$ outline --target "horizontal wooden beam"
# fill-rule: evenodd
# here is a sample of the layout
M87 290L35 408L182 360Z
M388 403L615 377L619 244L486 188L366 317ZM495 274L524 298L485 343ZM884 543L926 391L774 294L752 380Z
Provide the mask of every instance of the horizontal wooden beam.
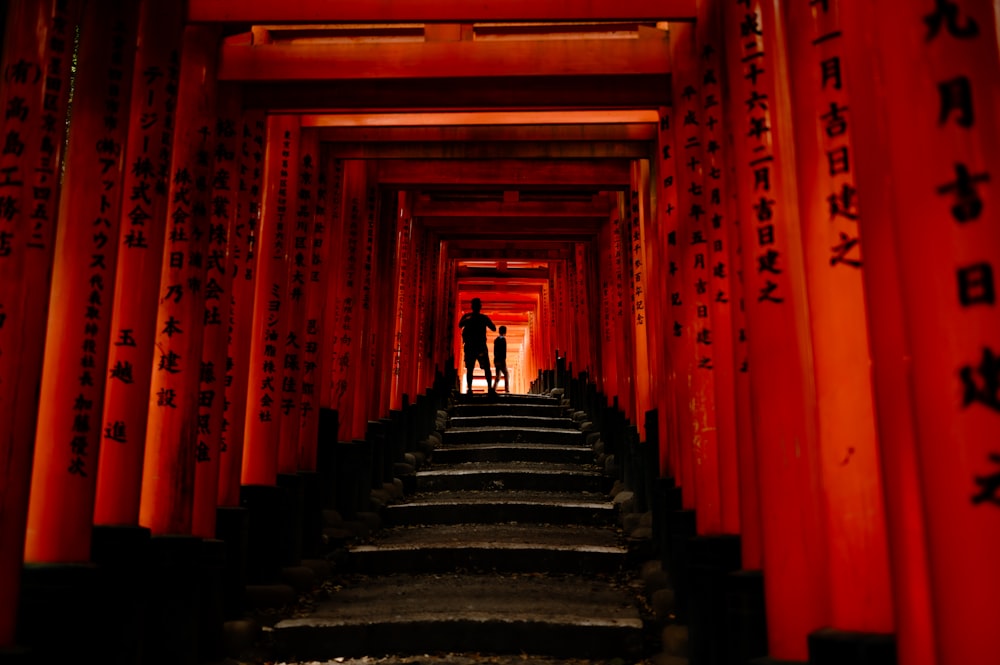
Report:
M603 124L487 125L450 125L399 127L377 127L355 126L318 127L306 131L315 131L323 142L345 143L398 142L430 143L439 142L484 142L507 141L525 142L643 142L655 140L657 133L656 125L651 123L630 123L626 124Z
M570 76L611 75L622 73L655 75L669 73L669 43L665 40L643 39L605 39L601 40L527 40L511 42L494 41L347 43L313 43L225 44L221 47L218 74L220 81L319 81L365 79L489 78L508 76Z
M496 110L580 107L595 109L651 109L671 105L669 74L635 75L622 73L617 75L574 77L543 76L472 79L407 79L389 82L382 80L344 80L305 82L248 82L243 85L244 106L249 109L315 113L340 110L386 111L393 110L480 109Z
M428 218L441 217L445 218L460 217L506 218L529 217L545 218L552 217L595 218L602 221L607 220L611 211L607 198L601 198L597 202L557 201L430 201L419 198L413 203L411 210L414 217L422 218L427 223Z
M267 23L341 23L454 22L465 23L503 21L638 21L693 20L696 15L696 0L477 0L473 2L466 0L296 0L292 2L276 2L272 0L188 0L188 22Z
M452 186L488 186L492 188L515 189L519 187L623 189L630 185L630 160L466 160L459 161L443 160L383 160L378 163L378 179L381 184L402 187Z
M642 135L633 138L646 138L643 125L655 127L659 121L658 111L654 109L640 110L596 109L561 109L557 111L532 110L495 112L489 111L457 111L382 113L353 113L347 112L316 114L303 114L300 119L302 128L385 129L414 128L427 129L443 127L454 128L458 131L482 126L501 127L514 125L530 129L536 127L541 131L541 126L558 126L587 128L596 125L616 131L618 126L629 126L628 132L637 132ZM361 140L354 138L345 138L344 140ZM613 138L624 138L616 134Z
M650 158L651 144L636 142L559 142L549 143L515 142L439 143L335 143L329 144L333 155L345 159L542 159L564 158L569 159L594 158L633 159Z

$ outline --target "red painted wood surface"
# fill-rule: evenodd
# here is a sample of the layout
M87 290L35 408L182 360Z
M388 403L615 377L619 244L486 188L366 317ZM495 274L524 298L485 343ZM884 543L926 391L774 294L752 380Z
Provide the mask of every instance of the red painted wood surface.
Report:
M154 535L192 534L195 470L199 454L199 404L203 357L206 301L210 290L207 274L210 252L211 228L212 132L216 122L216 84L213 76L215 52L211 45L218 36L213 29L187 26L183 35L176 121L173 144L165 243L158 294L155 351L152 358L152 374L140 509L140 524L150 529Z
M2 61L4 84L0 89L0 103L7 111L0 125L4 137L19 137L20 146L0 156L0 371L0 421L6 424L0 434L0 585L6 590L0 599L0 648L13 646L37 417L37 394L42 376L44 337L40 332L45 326L59 195L58 176L62 161L72 36L78 19L79 3L31 2L25 0L8 3Z
M867 324L862 281L863 261L859 245L859 228L864 225L864 212L858 208L853 165L854 148L848 116L850 106L849 81L841 71L840 61L846 47L842 32L853 28L841 23L836 0L813 8L790 4L785 19L788 30L790 89L796 139L797 179L817 397L821 470L829 542L831 614L832 626L844 630L888 633L894 630L880 469L876 437Z
M279 473L295 473L299 468L301 404L301 385L306 339L306 299L309 288L310 250L315 221L316 175L319 143L311 133L300 133L298 145L293 150L293 157L297 162L297 168L288 174L288 187L289 233L287 292L289 297L287 333L277 355L281 361L280 409L282 414L279 428L278 465Z
M413 333L418 313L415 309L417 282L414 278L419 268L414 256L414 244L413 222L408 192L400 192L396 212L397 250L395 264L395 280L396 296L394 303L393 337L391 345L392 363L392 387L390 408L401 409L403 400L403 395L409 387L408 374L415 363L411 351L413 347Z
M701 94L702 76L693 25L674 25L671 31L670 42L674 68L674 95L677 100L672 119L676 165L677 208L676 235L677 252L675 286L671 296L681 326L678 363L681 374L677 408L682 450L689 448L691 474L683 486L684 505L695 507L698 533L715 535L721 531L721 505L718 446L716 432L714 347L719 334L711 317L715 291L711 290L710 245L709 239L712 228L706 209L712 187L710 174L705 164L708 146L702 143L701 129L708 121L710 109L704 107ZM688 496L694 490L693 504ZM674 304L675 293L680 303Z
M632 184L628 202L631 224L629 236L632 280L631 289L632 316L635 353L635 411L633 417L633 423L644 423L645 413L652 407L654 384L650 348L659 342L652 334L653 326L647 306L649 299L649 269L647 245L650 241L649 234L650 215L649 204L650 177L648 160L634 162L632 170Z
M251 0L235 5L225 0L194 0L189 3L188 15L190 21L213 21L253 23L314 22L346 22L369 23L400 22L449 22L466 23L475 21L660 20L695 17L695 4L693 0L590 0L584 3L567 0L536 2L525 0L490 0L472 5L454 0L405 0L388 3L372 0L333 5L321 0L308 0L291 5L277 5L266 0Z
M321 359L325 357L324 311L326 306L329 277L332 268L330 260L331 232L330 225L331 183L328 153L319 145L317 133L303 132L304 151L315 155L314 173L315 189L312 212L314 221L310 245L305 303L306 322L302 358L302 372L300 386L299 419L298 470L315 471L317 462L319 415L322 388L325 383Z
M240 134L242 119L239 90L223 84L218 90L217 113L210 140L211 153L214 157L211 172L211 194L207 212L209 235L205 264L204 344L199 380L198 414L193 521L193 534L205 538L215 538L216 514L222 458L227 448L225 404L225 395L230 336L230 317L233 294L233 269L236 265L230 247L240 220L238 216Z
M109 2L106 14L98 17L86 12L82 19L79 58L93 65L78 72L55 243L51 299L48 316L25 550L26 562L88 562L102 427L100 423L105 383L118 243L119 215L137 14L129 2Z
M123 182L116 285L111 326L112 339L108 359L109 374L104 397L102 446L99 463L94 519L96 524L137 525L138 519L152 368L150 360L154 352L157 299L149 296L159 290L167 214L170 162L179 76L183 9L170 1L149 1L141 3L136 58L134 69Z
M321 385L320 398L320 405L325 408L333 408L333 377L335 370L334 348L339 344L340 327L338 328L341 311L340 302L340 276L342 251L345 238L343 225L344 213L344 160L329 158L325 159L326 163L329 198L328 208L330 241L327 258L329 265L326 271L326 295L322 329L327 332L324 337L320 368Z
M746 10L733 6L724 16L726 65L731 91L732 127L741 228L749 362L758 480L763 520L764 576L769 652L776 659L807 660L807 634L829 624L828 551L821 480L811 342L796 187L785 51L773 4L751 0Z
M299 138L299 122L297 116L271 116L267 118L265 161L262 190L262 211L258 237L253 319L241 482L245 485L274 485L277 479L279 434L281 415L281 386L283 358L288 328L287 322L289 303L287 287L290 234L294 215L294 188Z
M741 502L740 461L737 444L736 375L740 368L734 351L733 308L740 305L731 283L736 277L730 257L730 246L737 232L729 203L730 181L726 156L730 149L727 139L723 84L721 2L699 4L700 16L695 28L699 67L695 82L700 94L701 137L703 166L702 172L707 246L707 276L702 275L710 302L710 318L712 326L706 340L712 348L712 362L714 375L716 440L718 455L720 513L719 529L722 533L735 534L741 532ZM753 521L759 524L759 516L754 516Z
M217 501L220 506L235 507L239 505L250 365L255 281L263 178L266 122L263 112L250 111L243 113L239 123L238 190L235 225L229 236L229 258L232 274L232 296L229 312L229 341L226 368L225 409L225 447L220 453L219 487Z
M994 3L977 0L903 4L891 12L896 29L888 33L872 29L890 14L880 3L840 3L845 25L859 25L857 34L844 32L852 47L843 54L850 77L852 130L856 132L859 204L864 219L863 238L868 298L887 501L891 508L889 524L893 550L920 532L917 520L923 511L930 583L930 614L920 593L903 585L918 583L922 576L919 547L912 557L897 559L897 603L914 602L900 618L901 644L910 653L928 643L916 630L926 630L929 618L939 664L970 662L992 652L999 610L986 591L1000 585L994 553L1000 537L1000 514L996 506L998 395L997 333L1000 321L996 292L1000 237L995 174L1000 136L996 124L1000 62L996 40ZM873 70L881 80L878 88L868 84ZM904 418L909 419L910 428L892 429ZM917 470L918 486L903 472Z

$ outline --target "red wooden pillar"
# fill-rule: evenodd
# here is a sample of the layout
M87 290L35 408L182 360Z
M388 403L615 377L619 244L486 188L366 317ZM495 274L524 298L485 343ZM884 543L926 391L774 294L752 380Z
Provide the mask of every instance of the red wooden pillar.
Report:
M749 0L744 4L725 5L726 62L730 81L732 115L743 254L746 313L757 464L763 522L764 575L769 651L775 659L806 660L808 633L829 624L828 548L822 500L812 354L795 181L785 54L773 3Z
M304 137L304 152L309 151L316 155L314 173L316 190L313 199L313 230L310 243L305 308L306 323L303 343L299 409L300 417L298 447L298 469L302 471L315 471L317 466L320 398L325 381L321 370L325 347L324 318L331 265L329 260L331 187L329 168L330 161L322 147L311 145L314 135L308 132Z
M396 218L398 214L398 192L383 192L378 198L376 214L376 252L373 266L372 303L374 322L371 335L375 341L372 349L370 369L373 393L373 398L369 408L369 420L377 420L388 415L393 374L392 361L392 348L394 341L394 304L396 293L396 285L394 281L397 239ZM387 278L380 278L384 274Z
M139 521L156 535L192 534L195 469L198 452L199 383L201 376L206 295L208 288L206 273L210 235L209 207L211 196L211 171L212 133L216 118L216 87L214 77L217 33L211 28L187 26L184 31L170 181L168 217L159 292L149 409Z
M631 168L631 187L627 204L629 208L630 230L628 240L630 248L632 282L630 287L633 317L635 358L634 373L635 407L633 422L640 423L645 422L645 414L651 407L655 382L649 342L651 336L653 323L650 319L647 307L648 297L649 264L646 260L647 254L646 248L648 231L646 227L649 219L649 163L644 160L633 161ZM655 345L657 338L652 336Z
M410 213L409 196L407 192L399 192L396 219L397 246L395 265L395 281L396 297L394 302L393 335L391 342L392 358L392 386L390 408L399 410L402 405L402 395L406 391L406 377L414 359L409 350L413 348L411 344L413 324L417 314L413 306L417 283L414 277L417 270L413 255L413 221ZM404 346L407 350L404 357Z
M220 451L219 483L217 501L219 506L236 507L240 502L240 490L250 364L250 351L252 336L254 293L262 191L264 155L265 119L262 111L245 111L238 125L239 137L238 171L235 178L238 183L234 226L229 235L229 261L232 278L229 314L229 340L226 366L223 441L223 447Z
M886 633L893 631L884 511L875 428L864 298L862 287L862 259L858 240L860 220L852 163L853 147L848 120L849 82L840 71L840 59L845 47L842 29L852 29L840 22L835 0L811 8L797 3L788 3L786 18L789 51L791 103L795 121L797 179L817 397L821 468L829 543L831 614L832 627L843 630Z
M615 313L617 293L615 283L614 262L610 219L608 224L602 225L598 239L601 288L601 326L602 330L600 388L606 396L610 397L617 393L617 353L616 349L619 339L617 334ZM536 332L533 325L531 332L532 347L536 345Z
M712 304L717 294L711 287L712 274L710 260L712 223L706 209L712 178L704 163L709 146L702 143L702 129L711 115L703 105L701 91L702 80L693 26L686 24L671 25L671 50L675 71L672 81L675 105L673 119L678 215L675 240L677 246L676 277L680 282L674 292L680 301L674 306L680 314L680 339L678 365L683 377L678 392L678 418L683 458L685 448L690 449L690 482L684 482L684 507L695 506L698 533L715 535L721 531L719 456L715 415L715 345L721 335L711 319ZM694 504L687 495L694 489Z
M415 306L420 315L414 334L414 348L418 350L415 372L410 385L411 399L433 380L434 359L428 349L429 333L433 315L433 283L432 279L434 250L431 246L431 233L420 227L415 255L419 268L419 295Z
M277 480L279 431L281 414L281 387L283 351L286 342L289 301L287 291L287 264L288 246L293 214L290 208L289 187L295 183L288 174L297 167L293 158L293 147L298 145L299 121L298 117L278 115L267 118L265 161L263 179L262 210L257 247L254 306L241 482L245 485L274 486Z
M193 524L193 534L203 538L215 538L221 458L226 447L225 430L225 389L229 344L229 320L233 279L230 243L236 232L239 188L238 167L238 151L241 117L241 99L238 88L223 85L219 88L218 111L212 131L211 149L214 159L210 182L211 196L208 205L208 246L204 261L206 273L204 287L204 345L199 375L198 418L198 438L196 454Z
M918 629L934 635L938 664L978 661L995 652L995 632L1000 612L989 591L1000 586L994 555L1000 539L1000 513L997 509L998 448L996 434L1000 420L1000 307L996 299L1000 252L1000 215L996 195L1000 137L996 123L1000 72L993 3L982 0L941 1L892 6L893 31L874 30L891 12L879 2L840 3L846 29L842 61L851 86L850 121L856 147L857 184L865 264L865 291L871 325L874 374L898 606L901 653L928 646ZM919 586L922 577L918 517L924 513L931 612L927 612ZM914 556L897 558L895 550L908 541L918 547ZM919 494L907 472L918 471ZM932 662L919 653L912 662ZM880 86L869 83L876 71Z
M88 562L101 431L100 425L115 278L122 173L135 36L135 16L130 2L113 2L101 16L84 15L78 57L92 66L79 70L61 198L40 398L25 552L27 562Z
M150 360L154 352L157 299L149 296L159 289L168 202L167 195L179 73L183 9L171 1L149 1L141 3L137 54L134 68L123 186L116 285L111 325L112 339L108 359L109 374L104 397L102 445L98 471L94 523L106 525L138 525L138 519L152 367Z
M682 464L677 411L679 384L678 367L681 350L680 344L683 328L678 329L679 323L678 311L680 294L676 286L677 260L676 220L679 216L678 208L677 163L672 126L672 112L662 107L659 111L656 158L656 202L658 262L662 263L663 276L659 283L660 320L664 334L662 346L661 388L658 406L659 410L661 477L672 477L679 486L683 486L691 471Z
M707 241L708 276L703 275L710 303L711 332L706 340L711 344L715 394L715 419L719 469L720 529L723 533L736 534L741 532L741 494L756 493L756 488L751 475L744 480L750 485L741 491L740 464L736 408L736 374L740 368L734 351L733 306L738 306L741 293L733 289L732 282L736 277L734 267L730 260L730 244L734 242L737 230L731 217L726 154L730 147L725 130L723 81L721 25L721 2L700 4L702 15L696 24L696 42L699 48L699 67L695 81L700 92L701 118L702 170ZM759 528L759 516L753 515L750 528Z
M4 86L0 87L0 104L6 110L0 128L13 149L0 153L0 422L5 423L0 434L0 586L5 590L0 599L0 649L14 645L14 638L38 408L36 398L42 377L45 320L49 301L49 277L52 264L63 147L73 34L79 9L78 3L23 1L8 2L2 66Z
M318 157L318 140L314 132L300 132L291 147L287 177L288 258L287 263L287 331L277 351L281 369L280 373L279 402L281 413L278 448L278 473L293 474L298 470L300 420L300 387L306 332L306 296L308 289L308 273L311 254L309 249L314 223L316 161Z
M329 205L329 240L328 263L325 291L326 297L323 321L324 337L320 368L321 383L320 404L323 408L336 409L333 399L334 387L333 375L336 370L336 351L339 347L342 309L340 287L343 280L341 276L343 248L345 244L344 177L344 161L339 159L327 159L325 166L328 171Z

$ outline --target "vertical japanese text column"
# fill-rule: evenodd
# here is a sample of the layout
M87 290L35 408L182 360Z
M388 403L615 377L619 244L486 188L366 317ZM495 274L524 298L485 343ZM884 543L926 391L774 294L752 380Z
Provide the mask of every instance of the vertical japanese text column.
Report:
M749 359L757 466L763 522L764 578L770 656L788 660L807 660L807 634L829 624L829 589L827 583L827 538L821 500L817 424L810 331L796 189L785 55L773 4L759 0L740 0L729 5L724 15L725 53L731 93L730 103L741 227Z
M293 168L292 147L297 151L300 129L297 116L268 116L267 123L262 212L256 249L257 258L254 305L242 471L242 485L275 486L277 476L280 417L280 373L278 369L284 359L279 354L284 345L287 332L287 257L291 217L288 198L290 182L290 172Z
M100 423L104 393L117 255L123 162L135 46L135 14L131 2L109 2L106 13L86 12L80 32L79 61L89 63L78 72L60 203L39 409L25 557L28 562L80 562L89 560L101 430Z
M0 648L13 645L37 417L37 395L41 380L45 326L49 297L49 277L52 265L62 151L64 142L71 59L78 2L17 0L4 6L7 13L0 93L0 105L5 111L0 126L5 143L0 155L0 422L5 423L0 434L0 586L6 590L0 602Z
M102 423L103 429L94 518L96 525L138 525L141 484L158 299L151 296L159 290L168 200L169 173L179 78L183 8L170 0L142 2L141 6L123 184L117 273Z
M871 170L858 171L859 208L866 223L877 214L868 208L869 195L881 221L892 224L891 232L877 231L879 239L894 242L896 253L889 263L876 247L872 278L865 281L870 313L885 305L903 317L901 347L906 351L905 374L892 372L898 361L879 339L882 330L873 335L876 368L884 362L888 369L875 374L879 410L885 398L912 395L914 439L925 512L933 619L939 664L974 662L995 651L995 628L1000 622L1000 611L990 590L1000 587L1000 571L994 557L1000 544L1000 451L996 435L1000 425L1000 305L997 300L997 277L1000 267L1000 209L996 192L1000 162L1000 130L996 124L1000 70L993 3L986 0L934 0L889 8L876 3L843 4L846 25L894 25L892 32L882 30L864 44L864 60L879 73L881 90L862 89L855 98L854 88L863 53L850 53L852 128L858 130L858 163L871 161ZM904 446L886 447L887 467L896 459L907 464ZM867 230L862 231L867 269L870 256ZM878 127L880 141L867 146L864 142ZM890 295L875 276L900 289ZM888 320L888 332L899 327Z
M188 535L192 533L195 472L199 438L199 400L204 331L206 260L209 247L209 220L212 138L216 109L215 61L217 32L201 26L188 26L184 30L170 181L166 231L159 292L154 353L139 521L156 535Z

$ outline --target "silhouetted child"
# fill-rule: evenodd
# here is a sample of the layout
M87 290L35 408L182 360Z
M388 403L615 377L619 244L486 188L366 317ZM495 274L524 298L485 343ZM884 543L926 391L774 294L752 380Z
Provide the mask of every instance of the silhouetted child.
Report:
M509 376L506 362L507 344L505 336L506 332L506 326L501 325L499 328L499 335L495 339L493 353L496 372L496 377L494 385L494 391L497 387L502 373L505 381L505 392L509 393Z

